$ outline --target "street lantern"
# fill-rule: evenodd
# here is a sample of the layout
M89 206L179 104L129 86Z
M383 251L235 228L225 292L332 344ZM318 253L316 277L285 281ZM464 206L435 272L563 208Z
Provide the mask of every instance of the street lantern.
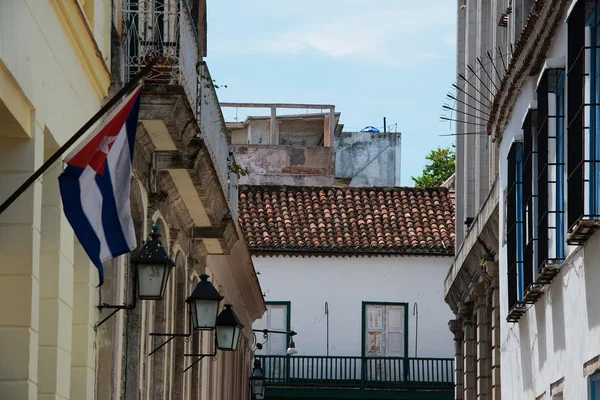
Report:
M291 356L295 355L298 353L296 348L295 343L293 340L293 336L290 340L288 349L287 350L287 354Z
M223 351L235 351L238 345L241 329L244 327L232 309L232 304L225 304L225 308L219 315L216 320L216 348Z
M216 289L211 282L208 281L209 275L203 273L200 277L201 279L192 293L187 299L186 302L190 304L192 315L192 323L195 330L214 330L216 322L219 304L223 298Z
M251 398L259 400L265 399L265 376L264 376L260 360L256 359L254 362L254 367L251 376L249 377L251 393L252 394Z
M175 267L175 262L170 258L159 239L160 235L158 226L153 226L150 238L144 245L138 254L130 260L136 270L138 293L139 298L143 300L159 300L163 298L171 268Z

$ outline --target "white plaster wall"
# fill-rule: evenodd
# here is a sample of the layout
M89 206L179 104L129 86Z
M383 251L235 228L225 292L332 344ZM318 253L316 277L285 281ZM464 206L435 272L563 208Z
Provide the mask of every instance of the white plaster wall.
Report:
M505 321L508 310L506 251L505 241L506 227L505 222L499 227L502 249L500 253L501 313L501 373L503 397L513 399L532 399L550 390L550 384L564 377L564 399L588 399L588 382L583 373L583 364L600 354L600 251L600 235L593 236L584 248L567 247L567 261L544 295L539 299L515 325ZM500 221L506 221L507 155L514 136L521 133L521 122L529 103L533 98L537 77L534 77L522 92L512 115L512 119L504 135L500 150L500 175L503 195L500 200ZM566 39L566 24L557 33L547 58L565 57Z
M333 257L329 258L317 257L253 257L253 262L258 273L261 286L266 295L265 301L291 301L291 329L298 333L295 340L299 355L326 355L326 317L323 304L328 301L330 329L330 356L361 356L362 329L361 318L363 301L383 302L407 302L409 318L408 334L409 338L409 356L413 357L415 352L415 318L412 314L414 302L418 303L419 316L418 329L418 357L452 358L454 354L453 336L448 333L448 321L454 317L443 299L443 279L452 261L451 257Z

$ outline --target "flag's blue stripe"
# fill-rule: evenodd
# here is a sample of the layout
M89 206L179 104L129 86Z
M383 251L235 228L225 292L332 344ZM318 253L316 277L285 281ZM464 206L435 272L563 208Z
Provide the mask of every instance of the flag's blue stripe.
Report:
M134 149L135 143L136 133L138 122L138 118L140 109L141 97L141 91L126 120L126 125L125 125L128 138L130 156L133 164Z
M99 276L99 286L103 284L104 280L104 275L102 263L100 259L100 252L101 242L83 211L81 200L81 193L79 179L83 171L81 167L67 166L65 170L59 177L59 184L63 205L64 212L76 235L79 241L91 260L98 270Z
M111 253L115 257L130 252L129 248L120 223L115 197L112 184L110 170L106 161L104 168L104 176L96 174L95 180L100 190L102 197L102 222L105 238ZM130 179L130 177L125 177L125 179Z

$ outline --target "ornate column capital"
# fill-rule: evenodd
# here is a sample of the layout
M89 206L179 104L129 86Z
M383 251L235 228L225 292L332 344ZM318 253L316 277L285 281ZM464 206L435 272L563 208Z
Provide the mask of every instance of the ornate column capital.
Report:
M486 305L487 294L487 290L486 286L482 283L478 282L472 282L469 286L470 296L476 304L474 304L478 307Z
M463 323L463 325L467 324L472 323L473 311L474 307L473 306L473 302L471 301L467 302L461 301L459 304L458 308L458 312Z
M448 322L449 329L454 335L454 341L458 341L462 340L463 330L463 321L459 318L455 319L453 319Z

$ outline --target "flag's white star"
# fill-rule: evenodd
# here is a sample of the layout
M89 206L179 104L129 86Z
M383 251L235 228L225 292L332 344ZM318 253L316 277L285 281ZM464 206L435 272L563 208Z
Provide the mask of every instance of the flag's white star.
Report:
M102 141L98 149L100 151L106 154L108 154L110 147L111 144L116 140L117 136L105 136Z

